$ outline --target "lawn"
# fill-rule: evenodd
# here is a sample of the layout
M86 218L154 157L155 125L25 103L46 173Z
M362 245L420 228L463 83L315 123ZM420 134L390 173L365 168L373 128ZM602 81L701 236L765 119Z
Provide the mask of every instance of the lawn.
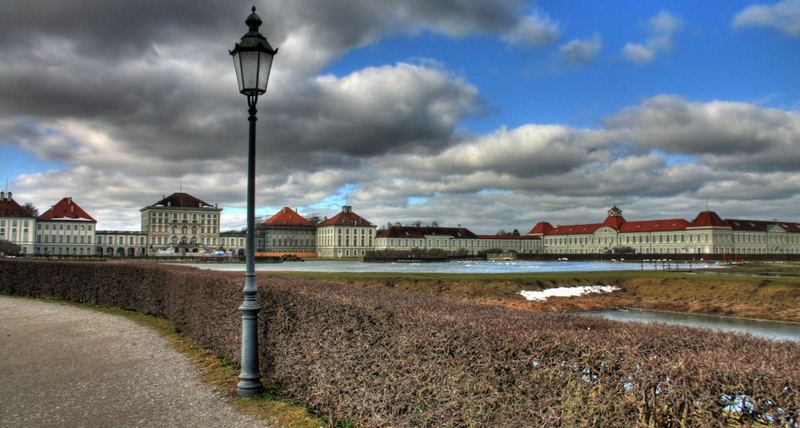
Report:
M476 274L385 273L338 273L302 272L258 274L265 279L272 275L296 278L305 278L378 289L390 289L431 294L452 298L540 311L574 311L619 308L641 308L724 315L764 319L800 322L800 267L796 265L763 264L738 267L721 271L670 272L652 271L552 273ZM620 291L609 294L567 298L552 298L546 302L528 302L518 292L525 290L541 290L545 288L596 284L607 284L619 287ZM799 276L774 276L778 274Z

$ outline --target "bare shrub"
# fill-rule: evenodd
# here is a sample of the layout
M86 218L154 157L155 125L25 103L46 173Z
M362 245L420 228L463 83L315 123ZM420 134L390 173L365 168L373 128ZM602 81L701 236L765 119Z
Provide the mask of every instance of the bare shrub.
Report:
M348 420L362 426L691 426L764 425L797 426L800 409L800 344L768 341L746 336L658 325L623 324L606 320L512 310L387 289L377 290L273 276L259 276L260 299L264 307L260 317L260 353L265 381L283 396L293 398L330 417L333 424ZM118 306L168 318L185 333L224 356L238 360L240 327L237 309L243 284L241 275L145 264L15 261L0 261L0 293L47 297Z

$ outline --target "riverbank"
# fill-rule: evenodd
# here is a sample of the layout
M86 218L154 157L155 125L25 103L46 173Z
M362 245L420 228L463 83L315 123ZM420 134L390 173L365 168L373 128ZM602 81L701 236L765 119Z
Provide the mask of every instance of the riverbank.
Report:
M306 278L376 289L389 289L428 294L524 309L549 312L566 312L628 308L636 308L707 314L782 321L800 322L800 277L764 277L753 274L741 275L749 267L726 274L719 272L665 272L661 271L581 272L494 274L465 274L393 273L372 272L368 273L290 272L259 274L265 277L275 275L296 278ZM555 297L543 302L526 301L519 293L523 291L533 291L556 287L596 285L613 285L621 289L611 294L595 294L578 297Z

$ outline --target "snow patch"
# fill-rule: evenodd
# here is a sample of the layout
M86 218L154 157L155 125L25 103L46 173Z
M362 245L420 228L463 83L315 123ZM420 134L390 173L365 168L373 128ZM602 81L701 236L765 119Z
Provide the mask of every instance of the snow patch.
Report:
M529 301L538 301L542 302L551 297L573 297L593 293L608 293L619 290L619 287L608 285L595 285L591 286L565 287L552 288L539 291L521 291L520 294Z

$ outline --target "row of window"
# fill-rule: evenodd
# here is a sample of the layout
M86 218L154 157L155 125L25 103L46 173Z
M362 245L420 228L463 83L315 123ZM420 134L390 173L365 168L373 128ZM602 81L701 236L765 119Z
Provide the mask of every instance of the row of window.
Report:
M94 225L88 224L74 224L66 223L52 224L44 222L37 224L37 230L70 230L91 231Z
M136 240L136 236L117 236L116 239L117 243L121 245L125 244L126 237L127 237L128 245L135 245ZM103 244L105 243L113 245L115 240L115 236L106 236L106 239L104 241L104 235L96 235L96 244ZM139 236L138 238L139 244L137 245L145 245L145 236Z
M159 219L166 219L170 217L170 213L160 212L151 212L151 219L155 222ZM207 219L215 220L219 217L217 214L200 214L199 219ZM179 217L184 220L189 220L188 213L181 213L183 214ZM191 219L196 221L198 218L198 214L193 212ZM171 218L176 220L179 218L178 214L173 212Z
M596 238L592 237L545 237L545 243L549 245L576 245L599 244L628 244L651 243L650 235L641 236L637 235L629 236L625 236ZM717 235L715 242L730 243L740 242L749 243L800 243L800 236L787 236L781 235L777 236L755 235L747 234L745 235L740 235L738 240L736 239L737 235ZM673 234L661 234L652 236L652 243L660 243L695 242L695 235ZM706 234L696 235L696 242L709 242L710 235Z
M12 227L16 227L19 225L26 227L30 226L29 225L29 220L15 220L17 219L10 220L0 219L0 227L5 227L7 224Z
M42 235L40 234L36 236L36 243L46 243L71 244L69 243L80 244L91 243L90 237L83 235L76 236L66 235Z
M395 238L388 238L388 242L389 247L400 247L423 248L429 247L436 248L444 247L453 248L530 248L540 247L540 241L528 239L501 239L437 239L439 238L427 239ZM379 246L386 246L385 241L376 243ZM387 238L378 238L382 240Z
M152 227L152 232L159 233L178 233L178 226L158 225ZM211 227L201 226L199 230L201 234L212 233L218 233L218 227ZM190 231L188 226L182 226L179 233L186 234ZM198 234L198 226L191 226L191 234Z

